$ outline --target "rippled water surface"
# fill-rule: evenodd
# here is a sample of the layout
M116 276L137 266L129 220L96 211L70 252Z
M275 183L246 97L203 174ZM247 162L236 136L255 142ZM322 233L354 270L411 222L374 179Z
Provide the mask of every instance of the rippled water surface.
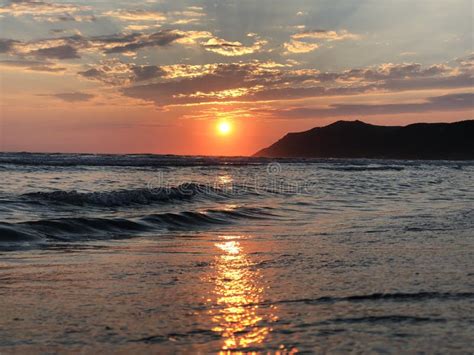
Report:
M133 156L17 154L0 154L0 334L0 353L21 352L205 352L335 352L370 351L379 353L424 352L471 353L474 337L474 162L335 160L274 161L244 158L210 158L137 155Z

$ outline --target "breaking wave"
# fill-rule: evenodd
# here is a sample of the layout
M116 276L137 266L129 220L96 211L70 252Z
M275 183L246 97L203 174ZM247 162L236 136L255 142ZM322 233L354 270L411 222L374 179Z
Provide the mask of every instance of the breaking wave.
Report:
M276 216L271 212L271 208L243 207L221 209L210 209L202 211L187 211L176 213L157 213L134 218L93 218L87 217L46 219L16 223L0 223L0 248L10 248L15 244L26 242L38 242L51 240L72 242L86 240L115 239L146 235L175 230L192 231L219 225L231 224L241 219L261 219Z
M177 186L179 187L147 188L98 192L83 193L75 191L63 191L61 190L49 192L33 192L22 195L23 198L42 201L50 201L79 206L88 205L103 207L113 207L135 205L146 205L158 202L165 202L185 200L189 200L198 196L205 198L214 199L223 198L228 195L225 191L211 186L193 183L187 183Z

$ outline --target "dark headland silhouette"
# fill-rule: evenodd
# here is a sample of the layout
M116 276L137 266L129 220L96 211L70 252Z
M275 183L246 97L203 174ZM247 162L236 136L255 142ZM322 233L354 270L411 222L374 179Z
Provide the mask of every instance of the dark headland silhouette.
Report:
M260 157L271 157L336 158L376 158L399 159L437 159L469 160L474 159L474 120L469 120L452 123L418 123L405 126L380 126L365 123L358 121L339 121L324 127L314 128L304 132L290 133L269 147L259 151L253 156Z

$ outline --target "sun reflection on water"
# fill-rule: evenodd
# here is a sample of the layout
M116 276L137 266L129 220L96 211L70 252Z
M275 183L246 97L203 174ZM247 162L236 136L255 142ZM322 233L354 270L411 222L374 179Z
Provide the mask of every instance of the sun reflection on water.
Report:
M216 325L212 330L219 333L224 339L224 344L222 348L223 353L233 349L244 349L263 342L271 330L269 323L275 321L276 317L272 313L274 309L272 307L263 309L258 306L263 300L264 289L259 271L253 268L253 264L239 242L240 236L221 236L222 242L214 244L223 253L216 257L216 270L214 294L216 298L217 308L211 311L213 321Z

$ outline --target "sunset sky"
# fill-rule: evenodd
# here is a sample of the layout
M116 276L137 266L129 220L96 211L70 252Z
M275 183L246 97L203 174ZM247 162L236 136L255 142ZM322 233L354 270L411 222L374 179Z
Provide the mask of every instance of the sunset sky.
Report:
M132 1L114 0L80 1L0 0L0 151L15 151L203 154L208 155L247 155L269 145L289 131L301 131L343 119L390 125L418 122L454 121L473 118L474 99L473 12L473 0L382 1L378 0L215 0L211 1L155 0ZM224 135L217 128L221 121L229 122L232 129Z

